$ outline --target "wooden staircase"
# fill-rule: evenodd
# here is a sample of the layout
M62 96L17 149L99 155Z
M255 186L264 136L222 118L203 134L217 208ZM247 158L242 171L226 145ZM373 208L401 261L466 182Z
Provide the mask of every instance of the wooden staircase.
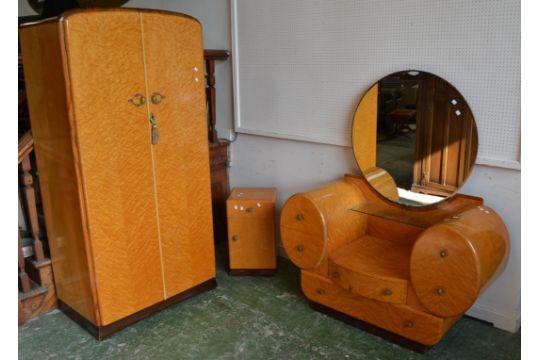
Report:
M39 198L34 187L36 173L33 169L34 162L32 133L28 132L19 139L19 159L20 199L23 204L24 219L30 230L23 232L19 225L18 232L18 270L19 285L18 289L19 313L19 325L30 319L39 315L56 306L57 301L55 292L51 260L46 256L43 243L41 239L40 220L38 213Z

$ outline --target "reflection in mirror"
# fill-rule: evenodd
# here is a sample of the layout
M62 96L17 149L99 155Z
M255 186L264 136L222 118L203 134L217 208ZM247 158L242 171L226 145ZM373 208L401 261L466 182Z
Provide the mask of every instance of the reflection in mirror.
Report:
M435 75L420 71L404 71L391 74L378 81L365 93L359 104L354 117L352 133L355 158L362 172L372 186L388 199L405 205L424 206L441 201L455 193L463 184L470 174L476 158L478 143L477 130L472 112L462 95L450 83Z

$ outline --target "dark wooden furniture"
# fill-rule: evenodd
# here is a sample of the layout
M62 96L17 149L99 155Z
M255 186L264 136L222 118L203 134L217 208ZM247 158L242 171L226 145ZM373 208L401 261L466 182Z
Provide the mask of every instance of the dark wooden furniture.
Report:
M226 201L229 194L228 161L229 141L220 141L218 142L209 143L210 166L211 172L212 209L213 213L213 220L214 238L215 242L226 242L227 236Z
M230 53L226 50L205 49L204 54L206 69L206 74L207 86L206 91L207 95L209 126L209 142L212 143L218 142L218 135L215 128L216 122L216 101L215 78L215 61L228 59Z
M212 200L214 239L217 243L226 241L227 237L226 200L229 194L229 181L228 177L229 155L229 141L218 139L218 135L216 129L216 101L215 76L215 62L228 59L230 53L226 50L222 50L206 49L204 53L206 69L206 79L207 85L206 90L208 118L208 132L211 178Z
M235 188L227 200L228 237L229 261L229 275L273 275L276 269L275 215L275 205L277 193L276 188Z

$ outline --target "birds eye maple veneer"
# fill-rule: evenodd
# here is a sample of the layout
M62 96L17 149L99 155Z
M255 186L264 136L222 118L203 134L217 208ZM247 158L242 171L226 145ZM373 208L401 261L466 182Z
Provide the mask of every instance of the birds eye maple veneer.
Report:
M293 195L285 204L281 213L280 225L282 242L289 257L301 270L302 290L314 308L388 338L422 353L430 346L437 344L454 323L471 307L503 262L508 252L508 232L502 220L493 209L486 207L481 198L457 194L447 198L443 196L428 198L439 202L423 206L406 206L401 194L414 196L418 190L399 189L390 173L379 167L375 152L384 151L384 144L377 135L377 115L379 88L377 84L367 91L358 107L353 125L353 150L363 175L345 175L344 179L309 191ZM468 115L465 124L471 129L472 114L462 99L451 86L438 79L444 92L429 91L438 106L428 103L433 100L426 95L419 104L428 104L420 113L430 117L429 122L448 124L440 127L445 131L466 128L459 121L463 113ZM445 185L444 175L456 173L456 163L462 173L459 178L465 179L474 163L476 140L471 131L454 132L459 141L447 141L469 149L467 158L461 150L461 159L454 163L448 160L451 152L443 146L432 152L431 157L443 155L441 184ZM394 84L411 84L420 76L420 91L428 93L424 88L434 76L416 71L393 74L387 78ZM439 136L434 125L430 139ZM445 97L447 87L452 89L450 98ZM433 112L437 107L451 110ZM403 159L398 157L399 164L403 169ZM412 177L414 163L410 163Z
M276 188L234 188L227 200L229 266L229 275L271 275L275 273L277 264L276 255L275 230L275 205L277 193Z
M34 142L57 293L61 308L101 339L137 320L196 293L215 287L215 263L213 241L201 24L189 16L170 12L132 9L104 9L67 12L60 17L22 26L20 36Z

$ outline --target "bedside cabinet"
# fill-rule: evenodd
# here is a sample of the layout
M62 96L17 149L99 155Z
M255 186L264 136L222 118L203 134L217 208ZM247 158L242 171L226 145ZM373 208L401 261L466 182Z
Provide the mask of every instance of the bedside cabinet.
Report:
M229 257L229 275L273 275L276 270L275 216L275 205L277 192L275 188L234 188L227 201L227 214Z

